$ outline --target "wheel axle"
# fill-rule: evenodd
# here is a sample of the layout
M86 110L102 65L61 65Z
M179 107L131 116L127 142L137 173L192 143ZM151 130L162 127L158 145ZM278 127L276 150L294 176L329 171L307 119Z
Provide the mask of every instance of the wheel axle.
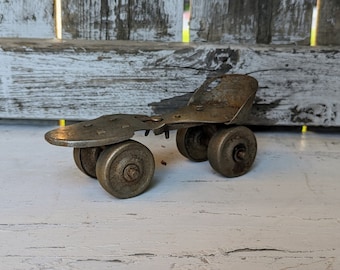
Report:
M123 175L124 175L124 179L129 182L132 182L138 179L139 178L141 173L140 172L139 167L134 164L129 164L129 165L125 167Z

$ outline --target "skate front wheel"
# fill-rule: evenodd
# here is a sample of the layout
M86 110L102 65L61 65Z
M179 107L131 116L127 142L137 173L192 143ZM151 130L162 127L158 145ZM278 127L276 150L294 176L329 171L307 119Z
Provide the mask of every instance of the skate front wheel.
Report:
M227 177L235 177L243 175L249 171L255 159L257 150L257 145L256 138L252 131L246 127L242 126L237 126L226 129L222 129L215 133L209 142L208 151L208 159L212 167L221 174Z
M155 163L154 158L151 152L147 147L140 143L132 140L128 140L123 142L112 145L104 150L99 157L96 168L96 174L100 184L106 191L115 197L123 199L136 196L144 192L147 188L152 180L155 168Z

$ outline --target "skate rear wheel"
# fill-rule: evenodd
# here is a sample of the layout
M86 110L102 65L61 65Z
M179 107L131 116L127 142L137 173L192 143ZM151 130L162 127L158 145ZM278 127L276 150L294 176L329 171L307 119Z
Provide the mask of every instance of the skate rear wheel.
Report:
M203 126L199 126L187 128L183 128L178 130L176 136L176 144L179 151L182 155L192 161L199 162L208 160L207 152L208 148L209 141L212 135L216 131L216 127L213 125L205 125Z

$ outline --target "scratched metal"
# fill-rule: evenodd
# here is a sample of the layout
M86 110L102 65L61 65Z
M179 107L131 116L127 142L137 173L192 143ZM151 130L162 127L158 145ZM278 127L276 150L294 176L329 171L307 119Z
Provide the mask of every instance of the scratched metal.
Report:
M257 80L248 75L232 74L225 75L208 79L196 90L186 106L168 114L153 116L130 114L123 114L105 115L93 120L83 122L55 129L45 134L45 138L49 143L60 146L65 146L81 148L107 145L117 143L128 139L133 136L135 131L142 130L148 131L152 130L156 135L164 133L167 135L170 130L187 127L196 126L204 124L240 124L246 120L254 100L258 85Z

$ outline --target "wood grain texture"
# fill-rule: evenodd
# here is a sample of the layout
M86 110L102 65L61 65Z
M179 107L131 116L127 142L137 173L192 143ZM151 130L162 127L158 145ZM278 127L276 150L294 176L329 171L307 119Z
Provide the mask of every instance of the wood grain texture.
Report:
M312 10L316 0L289 0L281 1L277 0L259 1L248 0L244 1L216 0L208 1L198 0L192 2L192 15L190 23L191 41L220 41L226 43L261 43L284 44L297 42L301 44L309 44L311 24L312 20Z
M256 30L257 16L255 15L257 11L257 1L240 1L218 0L206 1L202 0L192 1L191 11L190 28L191 41L212 41L253 43L256 38Z
M32 38L53 38L54 36L53 1L49 0L12 1L8 1L0 0L0 37L9 37Z
M292 46L230 46L211 44L194 44L115 41L91 42L75 41L71 42L10 40L0 40L0 59L3 64L0 67L0 118L46 119L90 119L104 114L123 113L159 114L174 109L185 104L191 92L201 85L207 77L225 73L249 73L259 81L259 90L249 123L260 125L300 125L305 124L317 126L339 126L340 88L338 77L338 69L340 57L339 48L315 48Z
M340 1L336 0L320 0L320 7L318 21L317 44L320 45L340 45Z
M183 5L182 0L171 1L159 0L155 1L141 0L121 0L117 1L111 0L88 0L84 1L72 0L63 2L63 37L69 39L82 39L105 40L152 40L175 41L181 41L181 36Z
M270 44L272 39L272 30L273 8L273 1L271 0L267 0L265 1L259 1L258 4L258 14L257 21L258 27L257 25L256 43L261 44Z
M309 45L310 41L313 10L313 7L316 6L316 0L273 0L272 31L272 43L274 44L297 43L303 45Z

